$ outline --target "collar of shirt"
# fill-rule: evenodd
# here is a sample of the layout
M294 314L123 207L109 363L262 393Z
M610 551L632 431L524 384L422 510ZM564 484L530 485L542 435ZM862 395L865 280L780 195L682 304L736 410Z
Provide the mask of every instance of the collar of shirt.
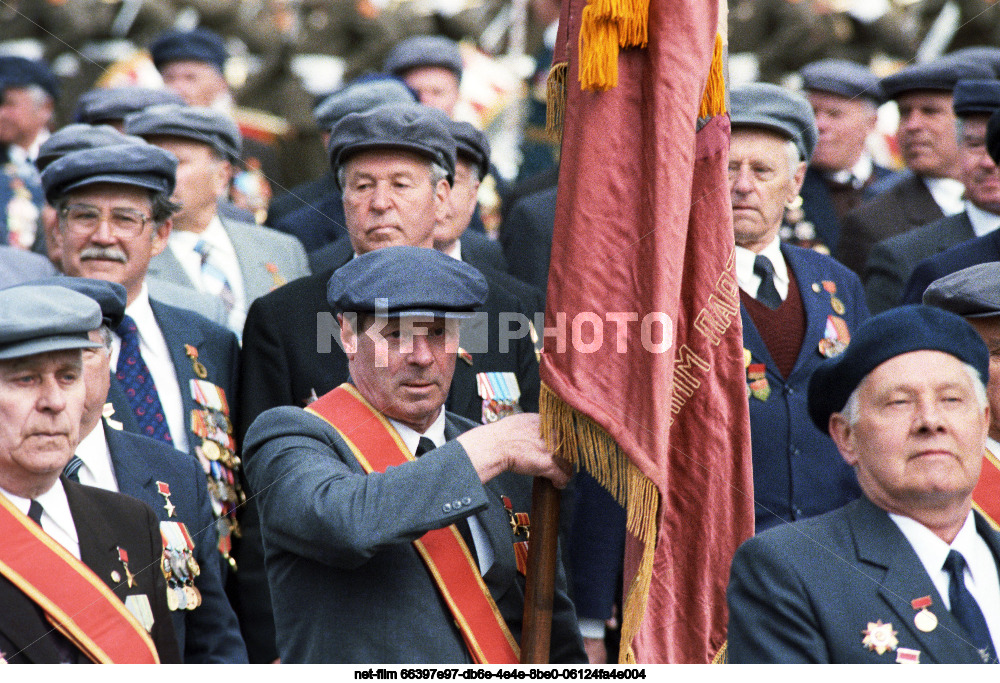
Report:
M80 483L110 491L118 492L119 490L104 430L103 419L82 440L74 453L83 461L83 465L78 472Z
M965 209L975 235L980 237L994 231L1000 227L1000 215L995 214L976 207L972 202L967 202Z
M174 255L181 264L189 278L200 291L205 291L202 286L201 255L195 251L195 245L201 240L205 240L211 248L212 263L224 273L233 292L235 302L234 314L230 319L230 328L242 320L236 320L237 312L245 319L245 292L243 278L235 248L219 217L215 215L203 232L195 232L180 230L171 230L168 244ZM239 324L240 331L243 324Z
M76 527L68 503L62 481L57 479L54 485L47 491L35 498L44 510L41 519L42 529L76 558L80 559L79 541ZM30 499L19 497L0 488L0 493L6 496L22 513L27 514L30 504Z
M762 279L754 273L754 263L758 253L736 245L735 250L735 261L737 280L739 287L748 294L755 298ZM780 241L777 237L759 253L769 259L774 267L775 275L775 286L782 301L787 297L790 282L788 272L787 265L780 248Z
M935 178L923 177L922 179L935 202L946 216L954 215L964 210L966 203L964 199L964 186L960 181L949 178Z
M445 443L445 409L442 407L436 419L424 433L420 433L408 426L398 421L391 418L386 418L398 432L411 454L415 454L418 445L420 437L428 437L434 444L436 449Z
M990 437L987 437L986 442L986 448L995 458L1000 458L1000 442L996 441Z
M459 238L448 251L443 252L455 259L463 262L462 256L461 249L461 241Z
M835 182L845 184L849 183L858 190L868 181L873 172L874 168L872 160L867 154L862 154L852 168L829 173L828 177Z
M13 144L9 146L8 155L11 161L20 164L33 164L37 158L40 147L50 136L50 132L46 129L42 129L31 144L26 148Z

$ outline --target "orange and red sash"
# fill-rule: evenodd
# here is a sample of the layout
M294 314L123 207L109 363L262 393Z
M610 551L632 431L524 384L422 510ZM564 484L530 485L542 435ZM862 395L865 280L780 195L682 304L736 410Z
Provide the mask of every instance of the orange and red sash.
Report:
M413 542L454 618L473 660L480 664L519 663L519 648L482 579L476 562L455 526L432 530ZM381 472L390 467L415 459L391 424L377 411L350 384L343 384L312 403L306 409L328 422L339 432L366 473Z
M980 477L973 493L973 505L990 523L996 529L1000 532L1000 459L987 449L984 453Z
M0 496L0 572L43 610L49 622L93 661L99 663L160 663L156 647L147 633L122 602L93 571L70 553L19 510L4 495Z

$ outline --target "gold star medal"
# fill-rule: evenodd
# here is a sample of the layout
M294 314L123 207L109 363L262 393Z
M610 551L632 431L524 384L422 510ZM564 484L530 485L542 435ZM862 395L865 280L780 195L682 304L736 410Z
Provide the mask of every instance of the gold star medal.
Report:
M135 583L134 575L131 572L128 566L128 556L127 552L124 548L117 546L118 555L124 569L128 587L130 588L134 587Z
M171 495L168 483L160 481L156 482L158 493L163 496L165 501L164 508L167 512L167 516L171 517L175 516L175 508L170 499L170 495Z
M897 632L893 630L891 622L883 624L880 619L876 622L868 622L867 629L863 630L864 637L862 644L866 649L875 651L877 654L882 655L887 651L891 651L895 650L898 643Z

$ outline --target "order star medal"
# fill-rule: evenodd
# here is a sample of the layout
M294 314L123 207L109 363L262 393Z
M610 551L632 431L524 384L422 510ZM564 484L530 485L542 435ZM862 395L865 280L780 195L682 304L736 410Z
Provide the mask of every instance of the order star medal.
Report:
M896 636L897 632L893 630L891 622L883 624L880 619L876 622L868 622L867 629L863 630L864 638L862 644L867 650L874 650L877 654L881 655L888 651L894 651L898 643Z
M765 364L750 364L747 368L747 379L749 388L752 395L759 400L766 401L770 394L770 388L769 383L766 377L766 368Z

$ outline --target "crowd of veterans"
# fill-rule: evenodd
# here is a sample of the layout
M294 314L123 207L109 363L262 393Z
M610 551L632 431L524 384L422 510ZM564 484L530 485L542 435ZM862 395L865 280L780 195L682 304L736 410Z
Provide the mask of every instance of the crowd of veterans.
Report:
M71 70L51 40L36 57L0 56L0 495L0 662L324 663L517 662L525 599L532 477L546 477L562 491L561 557L556 570L549 657L554 664L615 661L626 513L593 479L553 457L539 434L539 356L558 179L557 150L524 134L520 175L502 171L492 132L465 120L468 15L394 12L318 0L311 3L15 3L0 10L52 32L89 29L90 61ZM729 662L997 662L1000 622L1000 53L991 9L974 15L975 3L745 1L732 6L729 179L752 447L755 535L736 552L729 580ZM292 76L258 85L261 110L238 106L230 69L234 43L265 56L256 75L287 73L290 54L334 36L328 49L347 63L340 85L306 105L307 127L272 105L309 101ZM83 77L125 37L146 47L143 58L105 68L104 75L154 68L157 83ZM543 74L559 3L532 2ZM899 63L874 69L870 42Z

